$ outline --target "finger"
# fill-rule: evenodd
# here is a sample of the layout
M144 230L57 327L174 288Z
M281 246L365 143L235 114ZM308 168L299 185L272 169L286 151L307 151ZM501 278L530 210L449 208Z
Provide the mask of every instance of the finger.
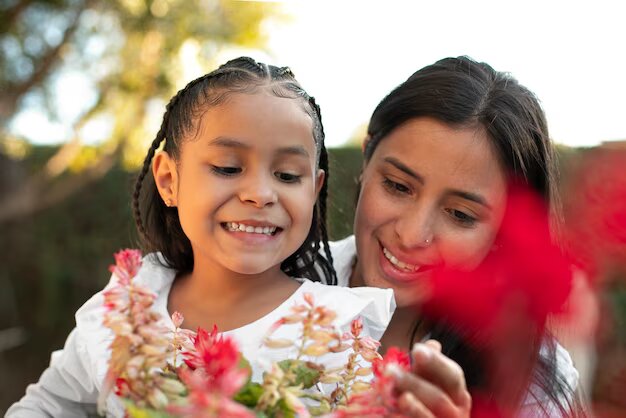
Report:
M439 387L451 397L455 404L462 405L466 402L468 394L466 384L464 373L459 365L439 351L440 344L431 339L427 344L419 343L415 344L411 353L413 358L413 362L412 371L417 375Z
M393 374L395 378L397 390L401 392L410 392L413 397L428 410L437 417L458 417L458 408L448 394L439 387L424 379L414 374L397 370L393 370Z
M442 346L440 342L434 339L430 339L426 341L423 343L427 345L431 348L437 351L437 352L441 352L442 350Z
M435 418L435 416L432 412L427 409L425 405L421 402L410 392L404 392L398 399L398 408L401 413L406 416L414 418Z

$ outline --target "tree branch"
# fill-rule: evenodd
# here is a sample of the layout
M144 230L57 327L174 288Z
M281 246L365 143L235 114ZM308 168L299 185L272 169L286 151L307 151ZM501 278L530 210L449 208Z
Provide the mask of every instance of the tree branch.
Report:
M46 77L55 63L60 59L63 48L67 45L78 28L81 15L88 7L92 2L92 0L86 0L77 11L72 23L65 29L62 39L56 46L50 48L40 59L30 77L26 80L13 86L9 86L2 95L0 102L0 119L5 119L14 113L21 97L36 85L40 84Z
M120 148L120 142L113 151L113 152L102 157L96 164L80 173L79 175L74 175L51 185L49 180L47 181L40 177L21 187L17 193L4 199L0 207L0 224L32 215L35 213L48 208L60 202L79 190L104 176L112 167L119 156Z
M8 29L13 26L14 22L18 19L21 14L32 2L32 0L22 0L13 6L4 11L0 19L4 32L8 32Z

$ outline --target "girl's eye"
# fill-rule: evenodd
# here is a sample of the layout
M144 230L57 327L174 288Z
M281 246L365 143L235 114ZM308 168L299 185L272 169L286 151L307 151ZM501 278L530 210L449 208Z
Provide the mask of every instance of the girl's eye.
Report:
M301 178L301 176L289 173L283 172L276 172L274 175L281 181L287 183L296 183L300 182Z
M392 193L405 194L410 194L411 190L406 186L400 183L393 181L386 177L384 177L383 182L383 186Z
M243 170L239 167L229 167L211 166L213 172L219 175L226 176L233 176L240 173Z
M470 227L475 225L478 220L474 217L466 213L456 209L446 209L446 211L452 218L456 222L464 226Z

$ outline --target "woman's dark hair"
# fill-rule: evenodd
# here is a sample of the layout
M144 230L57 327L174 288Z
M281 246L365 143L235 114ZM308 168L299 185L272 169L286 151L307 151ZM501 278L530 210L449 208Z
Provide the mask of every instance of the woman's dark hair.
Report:
M180 272L190 272L195 264L191 244L181 227L177 208L166 206L159 194L150 170L152 159L162 142L166 142L163 148L174 160L179 158L181 144L197 133L199 119L209 109L223 102L233 93L255 93L263 88L278 97L297 99L301 102L302 109L311 117L313 124L312 134L317 150L318 167L326 171L325 180L315 205L311 227L306 239L299 249L280 264L282 271L291 276L308 278L314 281L325 281L336 284L336 277L328 244L326 221L326 204L329 173L327 151L324 144L324 135L320 110L313 97L309 96L295 79L294 75L288 67L277 67L257 62L247 57L240 57L226 63L215 70L192 81L175 95L167 105L161 126L148 152L136 181L133 196L133 213L144 251L161 253L168 266ZM323 245L325 257L320 254L320 241Z
M561 216L561 207L557 189L557 169L555 152L549 137L545 115L535 95L509 74L496 71L486 63L477 62L467 57L444 59L418 70L382 100L372 114L368 128L368 138L364 151L365 161L370 160L378 145L395 129L410 120L422 117L433 118L457 128L483 127L499 159L511 178L520 179L545 199L552 211L553 232L557 237ZM437 339L442 343L444 353L458 363L464 371L468 388L471 392L493 386L486 379L490 353L481 350L442 318L427 318L430 337ZM537 332L535 340L528 343L531 348L529 364L537 360L532 376L532 383L541 388L568 417L575 409L572 403L563 406L563 401L573 399L572 391L559 373L556 366L556 346L543 338L543 332ZM412 341L416 338L419 323L414 327ZM540 351L543 341L547 341L544 348Z

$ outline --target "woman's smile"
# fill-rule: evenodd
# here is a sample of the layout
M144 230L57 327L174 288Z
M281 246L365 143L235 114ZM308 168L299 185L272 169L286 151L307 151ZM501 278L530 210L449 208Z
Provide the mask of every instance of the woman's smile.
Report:
M435 264L430 263L420 262L413 260L409 261L401 256L397 256L390 250L381 244L378 260L379 258L379 264L384 275L388 280L399 284L406 283L411 283L425 279L426 273L434 268Z

